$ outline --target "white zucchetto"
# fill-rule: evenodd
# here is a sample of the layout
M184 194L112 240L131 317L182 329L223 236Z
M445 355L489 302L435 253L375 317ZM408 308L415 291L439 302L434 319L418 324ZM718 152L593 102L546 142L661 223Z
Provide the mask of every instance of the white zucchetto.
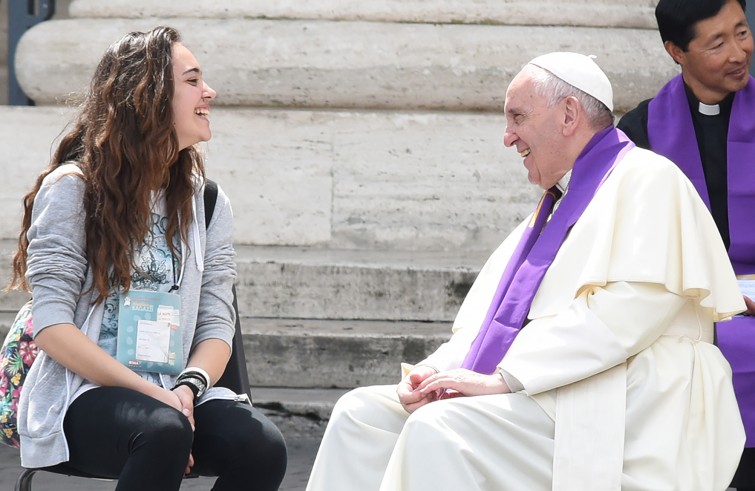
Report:
M528 63L546 70L565 82L595 98L604 104L609 110L613 112L613 92L611 84L607 76L595 62L594 57L571 52L552 52L535 58Z

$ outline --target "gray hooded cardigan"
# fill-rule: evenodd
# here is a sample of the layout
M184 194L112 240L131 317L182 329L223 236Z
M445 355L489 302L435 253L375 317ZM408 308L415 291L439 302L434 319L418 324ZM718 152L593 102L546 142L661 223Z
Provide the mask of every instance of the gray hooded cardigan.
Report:
M73 323L96 343L98 339L103 316L103 304L92 305L95 293L81 295L94 281L88 268L85 248L83 199L84 185L80 170L75 164L64 164L46 177L34 201L32 223L27 235L29 241L26 277L32 289L34 336L49 326L61 323ZM189 228L188 237L189 244L181 244L182 260L185 264L179 292L181 299L181 324L183 328L184 366L192 347L207 339L222 339L230 345L234 334L235 314L232 304L232 285L236 277L232 240L233 232L232 211L227 197L219 188L217 203L207 230L204 225L203 185L197 184L193 201L194 219ZM19 403L18 420L21 448L21 462L24 467L40 467L52 465L69 460L68 448L63 429L63 421L72 396L85 380L66 369L41 351L26 378ZM213 387L200 399L199 403L216 398L237 398L229 389ZM173 387L174 378L162 375L164 387Z

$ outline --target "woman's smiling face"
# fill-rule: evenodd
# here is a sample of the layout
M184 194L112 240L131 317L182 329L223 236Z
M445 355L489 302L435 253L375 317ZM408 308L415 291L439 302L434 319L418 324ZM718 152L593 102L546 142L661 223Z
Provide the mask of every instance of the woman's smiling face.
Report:
M172 102L173 120L180 151L201 141L208 141L212 135L209 122L210 102L216 97L216 92L204 82L200 65L192 53L180 43L175 43L173 47L172 60L174 83L174 92Z

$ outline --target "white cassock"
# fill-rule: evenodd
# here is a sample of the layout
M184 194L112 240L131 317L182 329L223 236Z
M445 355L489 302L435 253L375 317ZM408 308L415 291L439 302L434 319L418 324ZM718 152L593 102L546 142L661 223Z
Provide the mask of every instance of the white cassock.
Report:
M565 491L721 491L727 488L739 462L745 436L731 382L731 367L712 343L714 323L745 309L743 300L715 224L691 184L669 160L637 148L630 151L608 177L565 240L533 300L527 323L500 364L517 393L457 398L429 403L409 416L399 404L394 386L361 387L345 395L334 408L307 487L308 491L437 491L452 490L529 491L552 490ZM520 225L486 262L456 317L452 339L421 363L443 370L460 366L485 316L505 266L521 234Z

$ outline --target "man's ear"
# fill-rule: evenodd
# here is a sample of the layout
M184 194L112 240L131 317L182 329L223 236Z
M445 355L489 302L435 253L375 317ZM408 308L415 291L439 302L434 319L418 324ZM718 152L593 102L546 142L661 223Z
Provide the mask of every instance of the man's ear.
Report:
M664 41L664 47L667 52L677 64L684 66L686 58L686 52L677 45L671 41Z
M578 125L578 120L583 114L582 107L578 100L573 96L568 96L563 101L564 106L563 111L563 132L564 136L569 136L575 132Z

